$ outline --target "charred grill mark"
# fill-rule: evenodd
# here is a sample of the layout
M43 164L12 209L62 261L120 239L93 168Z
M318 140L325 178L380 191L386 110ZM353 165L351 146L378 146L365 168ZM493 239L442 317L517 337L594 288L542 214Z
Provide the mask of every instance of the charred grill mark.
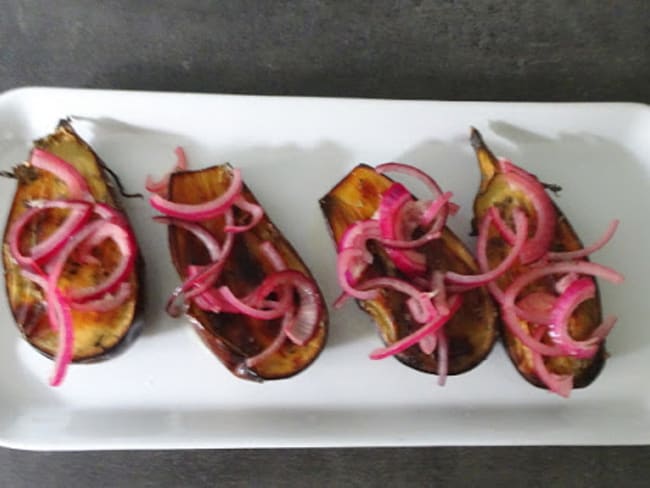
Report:
M15 178L18 179L18 183L22 185L27 185L34 182L38 179L39 175L39 171L31 165L26 164L22 164L15 167L13 173Z
M39 301L40 302L25 304L20 304L16 309L15 314L15 318L17 322L21 327L24 334L28 337L32 336L35 332L37 327L46 313L45 305Z
M449 357L473 356L475 353L475 348L471 341L464 337L453 337L449 342Z

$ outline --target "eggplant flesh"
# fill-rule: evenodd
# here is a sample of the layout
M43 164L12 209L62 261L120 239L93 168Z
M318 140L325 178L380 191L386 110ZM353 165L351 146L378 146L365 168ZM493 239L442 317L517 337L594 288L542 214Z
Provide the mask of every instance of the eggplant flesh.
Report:
M462 306L444 327L449 343L448 374L453 375L468 371L483 361L490 352L497 337L496 310L493 301L485 289L481 287L464 293ZM378 173L370 166L362 164L356 167L319 201L334 242L337 246L347 228L356 222L371 218L379 206L382 194L394 183L390 178ZM412 319L407 307L405 295L395 291L383 289L376 300L356 300L360 307L374 319L381 339L385 345L389 345L419 329L423 325ZM445 227L441 237L419 249L426 254L428 268L444 271L453 271L466 274L476 274L479 268L471 254L462 242L452 231ZM437 374L438 370L437 354L425 354L417 344L394 356L400 361L410 367L423 372ZM407 279L395 266L383 250L371 242L369 248L374 258L373 264L366 270L360 281L379 275Z
M296 345L287 339L278 351L262 362L250 368L245 365L246 358L254 356L270 345L280 331L281 319L263 321L241 314L222 313L217 314L203 310L191 302L187 314L204 343L233 374L241 378L255 381L272 380L286 378L301 372L317 358L326 343L328 318L324 300L320 291L323 313L312 338L303 346ZM261 221L252 229L235 235L235 243L219 279L219 284L229 286L236 296L242 296L254 290L266 276L274 272L270 263L260 252L260 244L270 240L290 269L297 270L313 280L313 276L294 248L265 214ZM233 169L226 164L195 171L183 171L172 174L169 184L169 198L176 203L199 204L216 198L223 193L230 183ZM169 245L174 266L182 279L186 279L188 265L208 265L210 259L204 246L190 232L170 224L168 232ZM220 243L225 238L223 217L219 217L201 223ZM250 190L244 185L242 194L248 202L259 204ZM235 219L238 224L244 224L248 216L241 214L235 208Z
M501 170L497 159L485 143L481 135L476 129L472 129L470 139L476 155L481 175L481 183L474 202L474 219L473 224L475 231L478 224L491 206L496 206L506 222L511 221L514 209L521 208L526 212L529 218L529 235L533 234L536 228L535 213L530 197L526 194L510 186ZM574 388L582 388L588 386L598 375L602 369L607 356L604 341L595 356L586 360L568 356L549 357L545 358L546 367L554 374L570 374L574 376ZM575 340L586 340L602 321L602 312L599 291L596 296L580 304L569 321L569 333ZM530 349L523 345L503 323L501 332L506 350L514 366L525 379L532 384L542 388L547 388L534 372L533 359ZM553 201L557 215L557 221L550 250L554 252L574 251L583 248L582 243L566 217ZM510 247L493 227L488 236L487 255L490 268L496 267L510 252ZM497 281L499 287L504 290L515 278L527 270L528 266L517 263ZM555 293L553 284L540 280L524 289L519 298L533 292ZM531 325L522 320L520 324L526 331L531 332Z
M27 209L26 202L35 199L54 199L67 197L67 187L51 173L34 168L27 162L14 167L17 186L7 221L3 241L3 259L5 274L6 293L15 322L23 338L46 357L53 358L58 348L58 333L51 329L47 315L43 292L39 287L22 276L19 266L11 256L8 241L8 232L11 225ZM143 289L140 277L143 271L143 261L138 254L134 270L128 278L131 288L131 296L119 306L108 312L81 311L71 310L74 336L72 361L76 363L93 362L108 359L121 352L137 337L143 326ZM95 200L119 209L116 194L108 178L105 165L91 148L75 131L67 120L61 120L54 133L34 142L34 146L56 155L76 168L85 179ZM111 242L107 241L97 246L93 252L100 264L83 264L73 259L68 260L63 272L62 281L66 289L83 288L96 284L116 265L120 258L119 249ZM23 233L21 245L28 247L31 243L40 241L60 226L65 217L65 211L47 210L31 221Z

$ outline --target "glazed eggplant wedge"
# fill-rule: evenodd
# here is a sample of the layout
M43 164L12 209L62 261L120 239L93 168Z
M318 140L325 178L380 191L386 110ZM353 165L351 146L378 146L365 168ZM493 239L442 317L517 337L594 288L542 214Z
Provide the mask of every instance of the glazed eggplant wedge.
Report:
M396 163L388 163L374 168L363 164L356 167L319 201L337 249L337 271L339 282L344 291L336 305L351 296L373 318L385 347L372 352L370 358L379 359L393 355L407 366L426 373L439 374L439 384L444 384L446 376L466 372L481 363L490 352L497 336L497 311L485 287L471 285L478 270L477 264L465 245L446 225L447 214L456 212L457 207L450 202L451 194L443 192L429 176L412 167ZM407 174L423 181L433 192L432 200L416 200L407 189L384 174L393 171Z
M12 174L18 183L9 213L3 241L3 258L7 296L14 319L24 339L40 352L55 360L55 370L49 382L55 386L61 384L69 363L84 363L107 359L121 351L136 338L142 327L143 296L139 273L143 266L134 237L126 216L118 206L116 194L108 177L107 168L87 143L78 136L69 122L65 120L60 122L54 133L35 142L28 161L15 167Z
M176 316L185 311L202 340L233 374L244 379L256 381L283 379L301 372L316 359L326 343L328 317L322 295L312 275L293 247L266 215L254 196L242 181L240 171L226 164L195 171L178 171L170 175L167 194L154 194L150 201L152 206L166 216L156 220L168 225L169 246L173 262L183 282L170 299L167 312Z
M585 249L567 218L549 196L546 190L559 188L539 182L538 178L507 160L496 158L488 148L477 130L472 128L470 140L476 154L481 175L481 182L474 204L474 229L478 234L477 257L483 272L507 264L507 271L487 286L501 307L502 335L506 349L515 367L528 382L568 398L573 388L583 388L591 384L601 371L606 360L605 339L616 321L614 316L603 317L596 276L619 284L624 278L616 271L588 261L588 256L605 245L615 232L619 221L613 221L600 240Z

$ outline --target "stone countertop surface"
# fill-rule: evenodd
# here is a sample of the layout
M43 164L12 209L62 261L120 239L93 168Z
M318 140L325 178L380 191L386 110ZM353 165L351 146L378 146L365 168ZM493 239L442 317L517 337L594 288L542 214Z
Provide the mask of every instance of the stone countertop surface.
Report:
M618 2L499 0L334 2L330 1L177 1L4 0L0 17L0 91L32 85L199 92L448 100L547 101L650 101L650 2L644 0ZM602 447L460 447L332 449L66 452L26 452L0 448L0 485L11 487L56 486L459 486L647 486L650 473L650 447Z

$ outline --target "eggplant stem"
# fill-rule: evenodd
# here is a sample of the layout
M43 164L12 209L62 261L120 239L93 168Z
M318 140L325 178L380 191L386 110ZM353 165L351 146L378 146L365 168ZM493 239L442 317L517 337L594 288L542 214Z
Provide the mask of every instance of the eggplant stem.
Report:
M562 188L560 185L542 182L544 189L548 190L554 193L555 197L556 195L557 197L562 190Z
M470 143L472 147L476 150L486 148L486 146L480 133L475 127L471 126L470 129Z
M110 168L106 165L100 160L100 164L103 169L108 172L116 184L121 195L126 198L138 198L143 199L144 197L142 193L127 193L118 175Z

